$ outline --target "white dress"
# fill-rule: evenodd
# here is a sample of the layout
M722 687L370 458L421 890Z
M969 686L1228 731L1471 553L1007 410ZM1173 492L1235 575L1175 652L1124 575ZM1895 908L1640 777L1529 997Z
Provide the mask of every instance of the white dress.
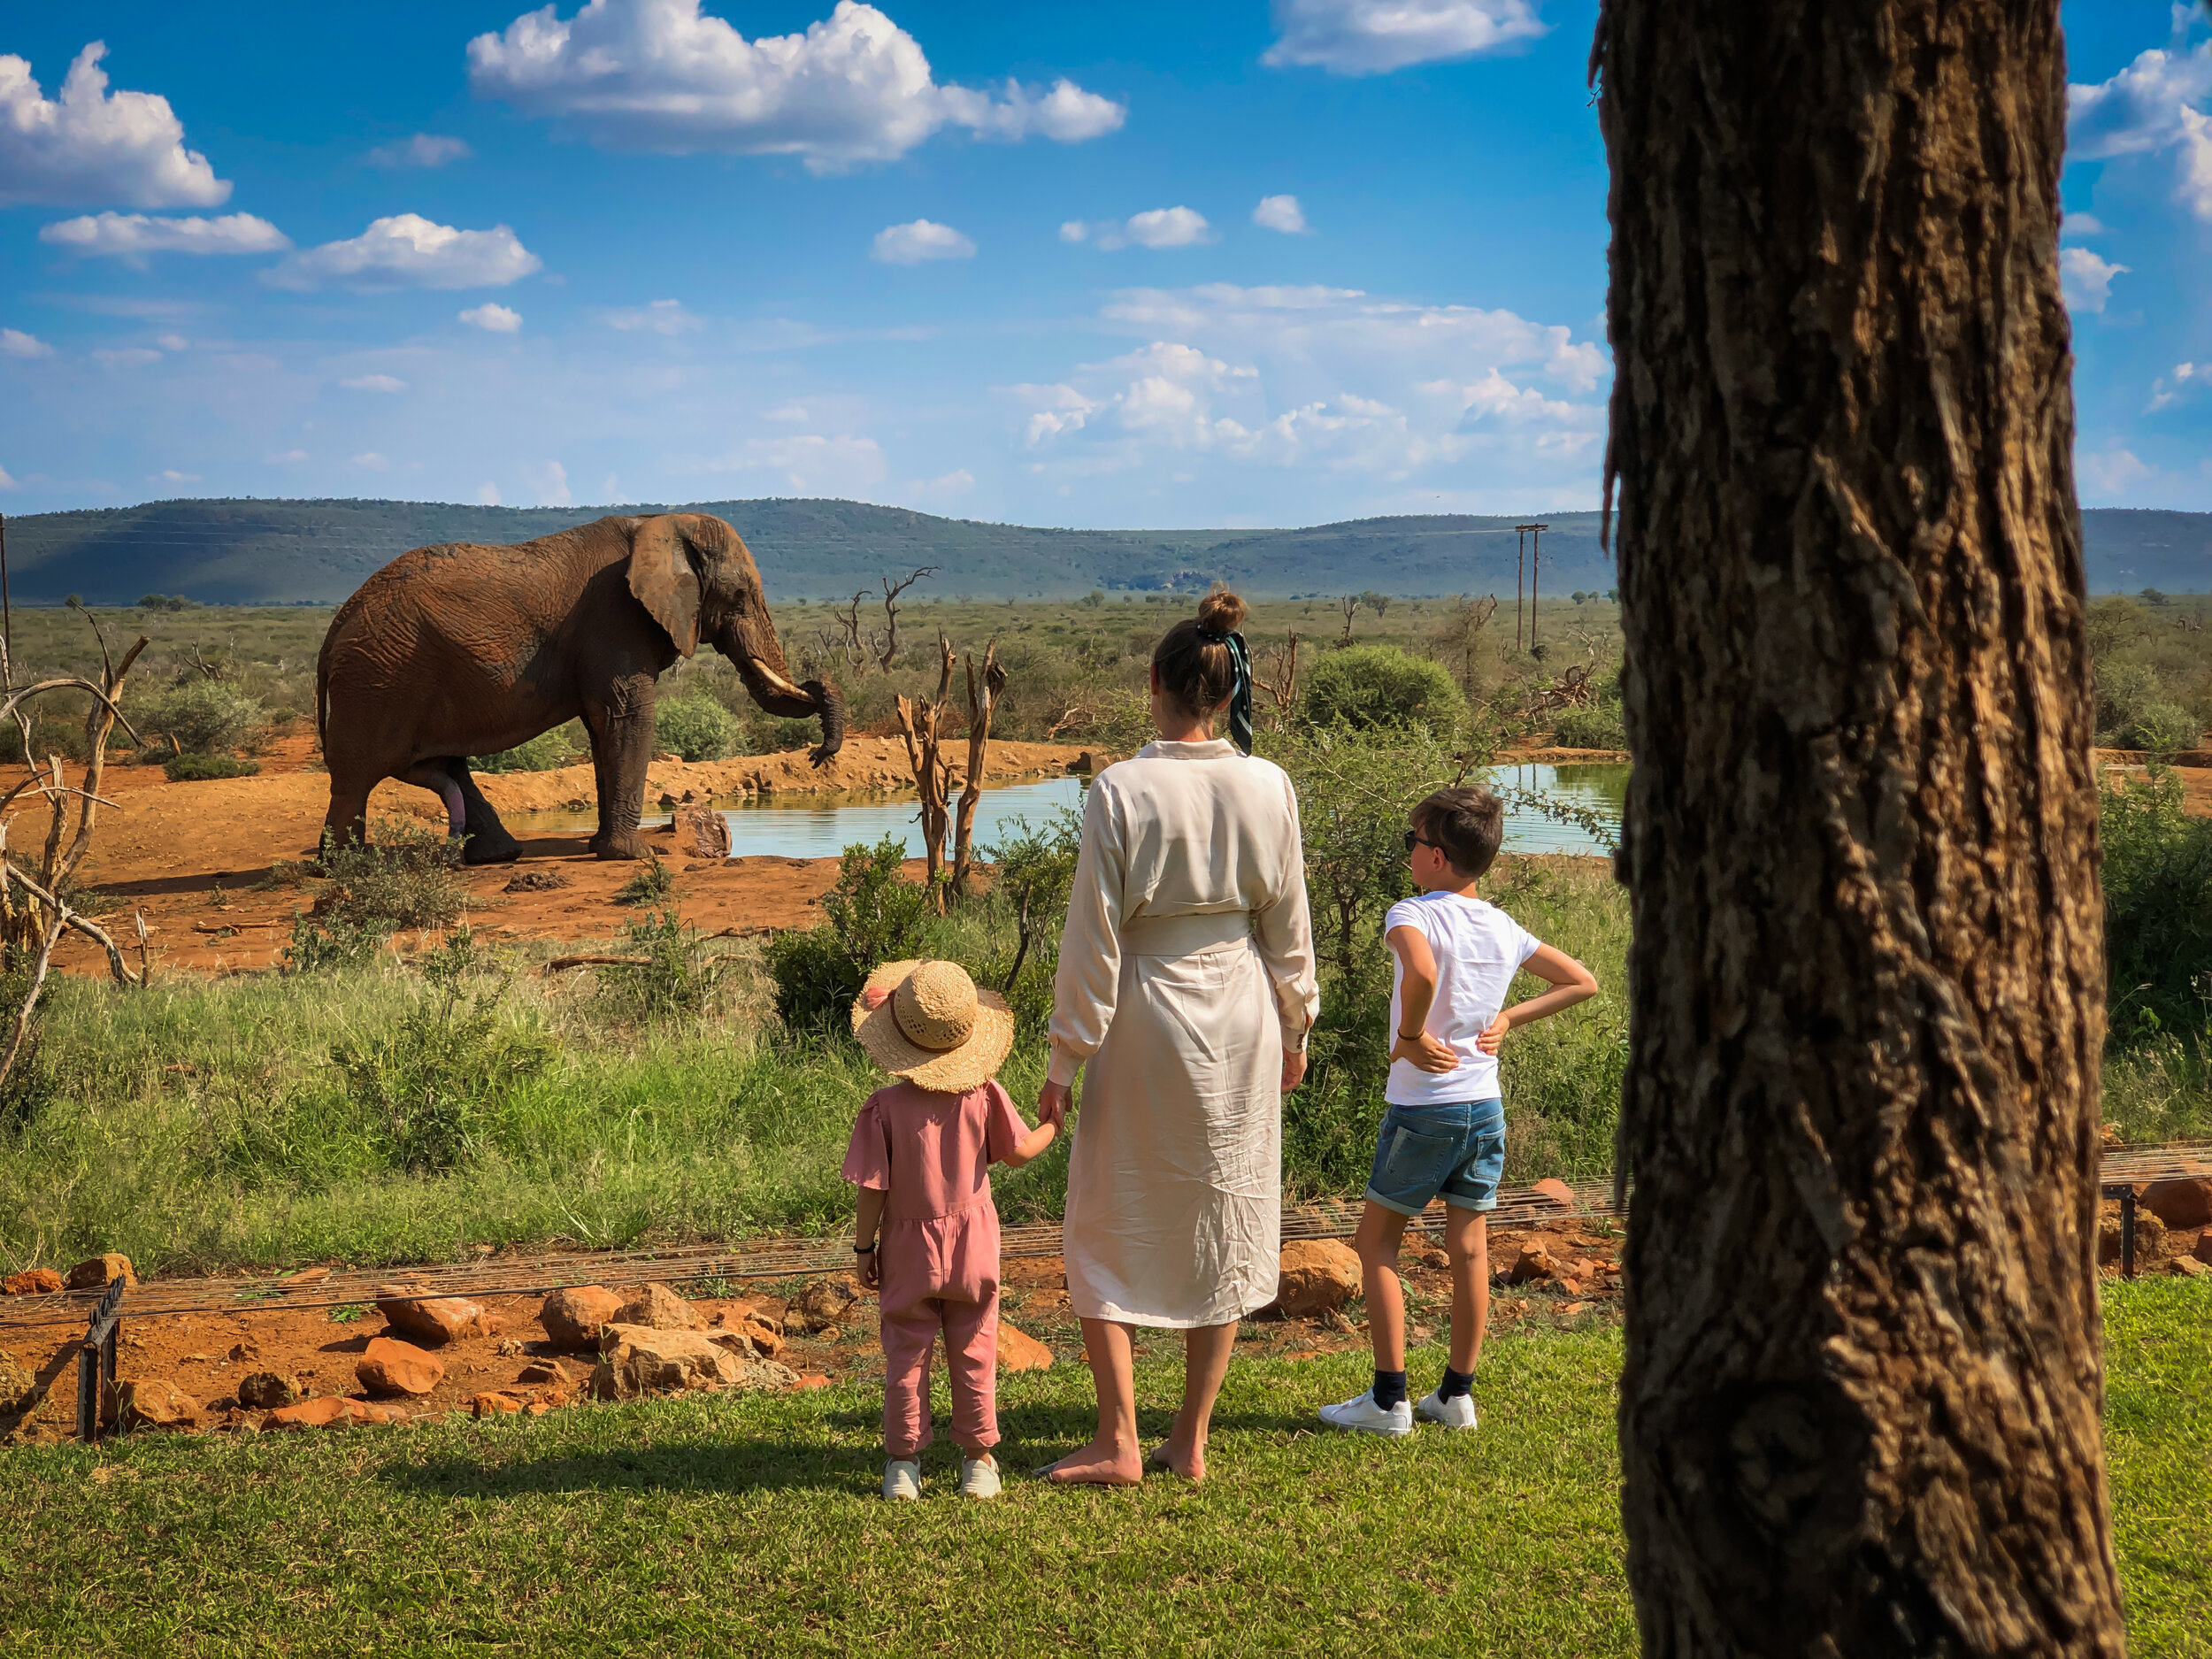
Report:
M1056 982L1050 1078L1064 1084L1087 1065L1070 1164L1064 1248L1070 1300L1079 1317L1180 1329L1230 1323L1272 1301L1278 1286L1280 1220L1280 1071L1286 1043L1298 1046L1318 1006L1295 793L1280 768L1218 741L1155 743L1101 773L1091 790Z

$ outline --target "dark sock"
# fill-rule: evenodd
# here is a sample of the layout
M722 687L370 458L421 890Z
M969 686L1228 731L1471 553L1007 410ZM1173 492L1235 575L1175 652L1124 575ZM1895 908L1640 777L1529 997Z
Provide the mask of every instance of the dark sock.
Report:
M1471 1391L1472 1374L1458 1372L1447 1366L1437 1391L1439 1399L1446 1401L1470 1394Z
M1372 1398L1378 1408L1387 1409L1407 1401L1406 1371L1385 1371L1377 1370L1374 1374Z

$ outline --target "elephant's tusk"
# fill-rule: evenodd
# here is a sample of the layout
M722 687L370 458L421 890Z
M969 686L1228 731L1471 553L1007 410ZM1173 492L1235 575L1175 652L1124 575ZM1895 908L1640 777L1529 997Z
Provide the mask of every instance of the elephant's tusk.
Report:
M748 659L755 669L766 681L772 690L781 695L809 703L814 701L802 688L784 677L757 656L750 656Z

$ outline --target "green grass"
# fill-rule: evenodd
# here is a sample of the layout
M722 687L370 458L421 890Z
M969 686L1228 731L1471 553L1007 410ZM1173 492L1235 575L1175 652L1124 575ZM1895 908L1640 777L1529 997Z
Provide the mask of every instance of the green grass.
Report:
M958 1502L949 1447L928 1454L925 1502L895 1508L878 1500L879 1390L864 1382L785 1397L703 1397L560 1411L542 1418L291 1438L128 1439L99 1448L29 1448L0 1457L0 1503L13 1536L0 1555L0 1653L308 1651L849 1653L1606 1655L1636 1650L1618 1528L1613 1422L1618 1331L1601 1326L1503 1335L1488 1345L1476 1386L1482 1430L1394 1444L1316 1432L1311 1412L1364 1380L1363 1356L1241 1361L1231 1369L1203 1488L1155 1477L1134 1493L1065 1493L1015 1479L995 1507ZM2212 1654L2212 1508L2202 1502L2212 1442L2212 1288L2175 1280L2109 1286L2109 1449L2118 1544L2135 1655ZM1002 1460L1011 1472L1048 1459L1088 1432L1088 1375L1067 1364L1002 1382ZM1149 1357L1139 1363L1139 1399L1148 1433L1162 1431L1180 1371ZM1416 1378L1432 1377L1443 1356L1433 1345L1414 1352Z

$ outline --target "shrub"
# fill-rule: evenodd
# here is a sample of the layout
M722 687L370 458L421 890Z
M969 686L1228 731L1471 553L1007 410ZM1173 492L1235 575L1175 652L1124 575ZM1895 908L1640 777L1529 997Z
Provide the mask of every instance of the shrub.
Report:
M1308 719L1318 726L1342 724L1359 729L1424 726L1442 733L1455 730L1465 715L1465 702L1445 666L1429 658L1412 657L1393 645L1354 646L1321 655L1310 669L1302 704Z
M239 758L227 754L206 754L186 752L171 757L164 764L164 770L170 781L178 782L214 780L257 775L261 769L258 761Z
M2121 745L2143 712L2154 703L2162 701L2162 689L2155 673L2143 663L2098 659L2093 665L2096 705L2095 726L2101 741L2114 746Z
M143 737L166 739L173 754L212 755L229 752L241 745L263 719L262 705L219 681L203 678L193 680L149 696L129 710L134 724Z
M656 852L612 895L614 902L626 905L657 904L669 898L674 892L674 878Z
M540 734L519 745L493 754L471 757L468 764L473 772L490 773L549 771L565 766L578 757L572 723Z
M1586 708L1565 710L1554 725L1553 742L1560 748L1621 750L1627 747L1621 707L1617 703L1600 703Z
M2142 709L2122 735L2122 747L2166 756L2199 748L2202 739L2203 723L2184 708L2170 703L2154 703Z
M884 962L909 959L916 954L932 918L930 896L926 888L903 879L904 844L889 835L873 846L856 845L844 849L836 882L822 901L823 924L809 930L781 933L772 937L766 954L776 1011L788 1029L801 1033L841 1030L869 972Z
M637 965L607 965L600 972L601 995L617 1016L640 1021L697 1016L710 1010L718 996L720 961L709 961L697 929L683 924L673 908L630 922L626 930L628 946L644 959Z
M673 753L688 762L715 761L730 755L738 743L741 731L735 717L722 703L705 695L663 699L655 710L655 738L657 752Z
M396 929L446 926L460 916L468 891L457 871L455 845L446 835L412 821L388 819L379 825L373 843L339 842L326 834L319 861L328 884L306 913L295 915L293 939L284 959L288 970L308 972L362 960Z
M2185 816L2181 782L2170 771L2154 765L2147 780L2101 790L2103 873L2112 1034L2125 1042L2164 1030L2202 1033L2207 1029L2205 995L2212 990L2212 821Z
M1073 810L1063 810L1040 827L1018 818L1006 827L1004 840L981 849L982 856L996 866L989 902L1013 919L1016 939L1012 960L987 977L1009 998L1019 1031L1041 1033L1050 1023L1059 938L1064 924L1080 842L1081 819Z

